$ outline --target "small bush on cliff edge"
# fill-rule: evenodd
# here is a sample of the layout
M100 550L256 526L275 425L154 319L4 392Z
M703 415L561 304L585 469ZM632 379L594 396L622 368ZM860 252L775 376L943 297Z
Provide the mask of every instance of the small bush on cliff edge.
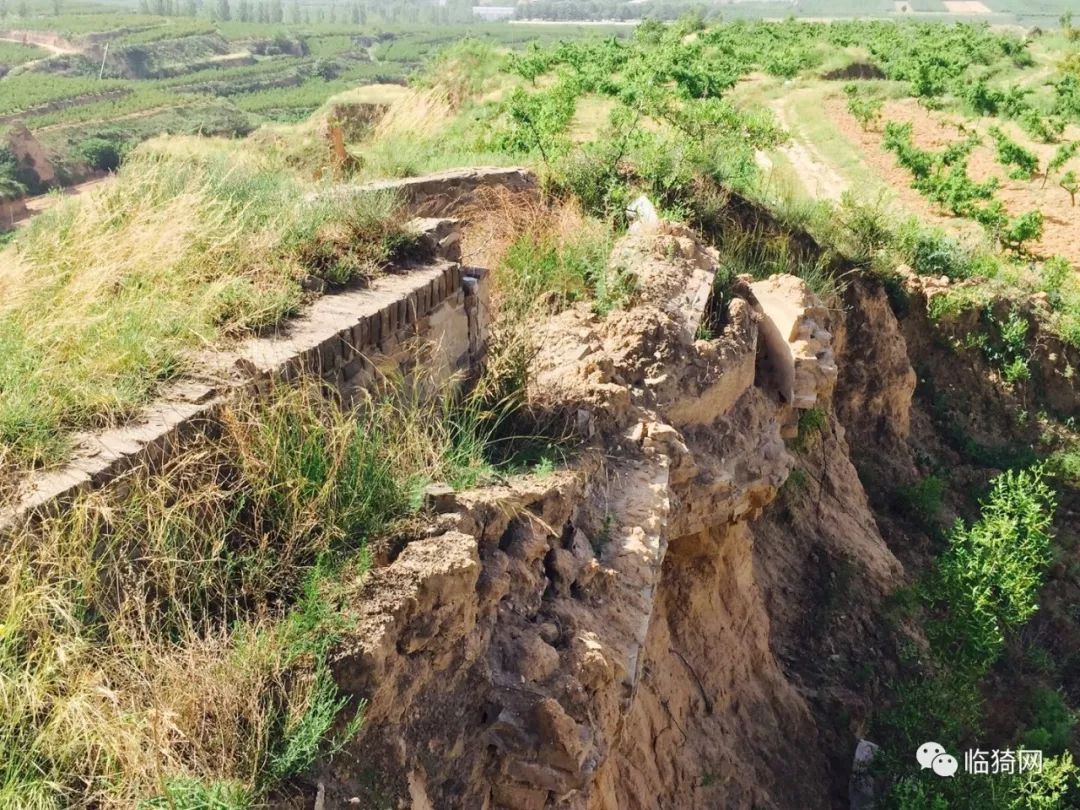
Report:
M122 160L121 148L114 142L101 137L87 138L79 144L77 150L78 156L95 170L110 172L119 168Z
M800 411L798 419L798 432L796 437L790 441L790 446L796 451L802 453L808 450L813 438L821 433L828 423L828 418L825 412L820 408L816 407Z

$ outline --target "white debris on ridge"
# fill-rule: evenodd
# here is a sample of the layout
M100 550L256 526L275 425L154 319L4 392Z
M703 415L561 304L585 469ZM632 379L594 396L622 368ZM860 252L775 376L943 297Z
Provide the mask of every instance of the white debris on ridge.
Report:
M650 227L654 225L659 221L659 217L655 207L645 195L640 195L627 206L626 212L628 219L631 223L631 230L638 226Z

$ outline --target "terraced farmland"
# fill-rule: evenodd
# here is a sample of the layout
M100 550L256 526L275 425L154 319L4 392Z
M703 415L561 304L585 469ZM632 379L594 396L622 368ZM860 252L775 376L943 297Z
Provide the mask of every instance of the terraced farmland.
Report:
M541 31L503 24L442 25L438 27L399 24L394 14L357 5L341 10L294 6L286 11L280 3L238 3L230 13L227 2L203 11L215 17L185 16L181 5L154 3L141 14L103 12L95 9L58 15L31 11L0 20L0 129L14 127L25 141L24 125L38 145L29 150L49 161L50 171L39 171L42 162L8 139L6 155L0 150L0 165L25 192L34 193L54 185L68 185L115 166L135 144L161 133L243 136L265 123L295 122L307 117L331 96L367 84L405 84L407 76L445 45L468 36L507 45L539 40L543 42L597 31L595 26L550 26Z

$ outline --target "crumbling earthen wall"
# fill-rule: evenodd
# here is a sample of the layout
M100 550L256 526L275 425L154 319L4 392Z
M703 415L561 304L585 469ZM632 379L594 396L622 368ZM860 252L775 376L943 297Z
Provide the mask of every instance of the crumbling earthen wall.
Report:
M704 339L698 335L716 267L716 256L685 227L660 223L635 228L615 249L613 259L639 283L628 307L600 318L583 304L538 324L528 400L535 411L564 414L588 446L576 463L549 478L524 478L499 486L440 498L434 523L364 584L355 596L358 632L333 661L337 684L354 699L369 701L361 737L314 775L327 806L442 808L683 808L773 806L821 807L827 795L827 772L814 770L817 731L808 706L772 652L766 601L753 553L753 527L788 476L793 461L781 434L797 409L791 400L760 384L755 370L762 325L792 334L788 354L805 363L802 405L827 408L835 377L827 329L812 328L817 351L806 350L803 330L787 327L823 318L819 302L798 279L776 278L773 287L790 289L799 311L783 327L785 311L740 280L723 335ZM850 482L851 469L837 465L838 481ZM855 517L860 529L873 526L873 518Z

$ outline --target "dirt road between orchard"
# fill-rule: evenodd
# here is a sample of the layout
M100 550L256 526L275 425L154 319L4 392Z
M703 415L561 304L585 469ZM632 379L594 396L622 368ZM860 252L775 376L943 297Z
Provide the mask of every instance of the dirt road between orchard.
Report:
M812 197L839 201L844 192L848 189L848 184L836 169L810 144L802 140L796 128L791 127L782 98L770 105L779 122L791 134L791 140L777 149L792 165L805 191Z
M0 36L0 40L25 45L32 45L50 51L52 55L79 54L79 50L55 36L46 34L39 35L32 32L23 32L9 31Z
M107 175L88 180L78 184L57 190L51 193L30 197L25 200L26 208L26 213L13 222L15 228L22 228L27 226L32 218L54 207L68 198L87 194L100 187L112 181L114 175Z

